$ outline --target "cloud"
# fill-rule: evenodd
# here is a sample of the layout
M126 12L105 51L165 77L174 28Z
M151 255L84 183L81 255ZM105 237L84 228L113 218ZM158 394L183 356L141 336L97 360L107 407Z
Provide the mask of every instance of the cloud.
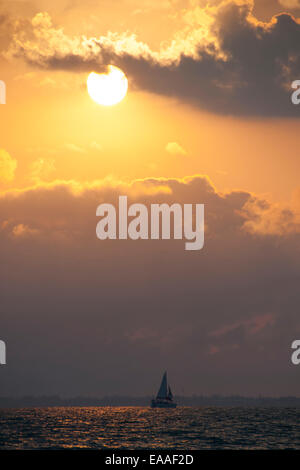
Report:
M39 84L39 85L43 87L44 86L58 87L57 86L57 82L53 79L50 77L46 77L40 81Z
M224 326L216 331L212 331L209 335L213 337L218 337L223 336L241 327L245 328L250 334L255 334L265 328L269 325L273 325L275 321L273 314L265 314L260 316L256 316L252 318L244 320L228 325Z
M23 74L15 76L14 79L16 81L25 81L34 79L36 77L36 73L34 72L28 72Z
M145 199L146 206L154 202L162 203L166 202L171 204L177 199L182 203L193 203L198 202L211 205L212 211L206 215L206 236L214 238L220 236L225 229L227 233L237 232L241 236L259 236L268 239L275 237L283 238L300 234L300 190L296 191L290 204L275 204L248 192L234 191L224 194L218 193L207 176L196 175L182 178L152 178L138 179L128 183L110 178L89 183L81 183L72 180L68 181L55 180L51 182L44 181L48 173L54 170L54 161L50 159L37 159L32 166L32 174L34 178L35 187L16 190L10 190L0 193L0 207L3 219L10 222L5 224L4 233L10 234L11 228L19 225L26 226L31 226L34 219L36 228L47 237L51 235L52 230L56 231L56 220L70 240L77 235L81 238L77 228L73 230L73 219L75 206L79 201L82 219L87 215L91 218L97 204L104 200L118 205L118 194L126 194L134 201L141 198ZM66 205L65 211L57 202L62 196ZM51 224L44 214L50 210L51 216ZM52 200L54 206L48 207ZM82 226L84 233L86 226ZM34 201L39 201L38 206Z
M39 158L32 163L30 168L31 172L31 179L36 183L41 181L46 180L52 175L55 170L55 161L54 159L46 158Z
M13 180L15 176L15 171L17 167L17 161L10 156L8 152L2 149L0 149L0 182L4 183L9 182Z
M169 142L166 146L166 151L172 155L187 155L187 153L185 149L180 145L176 142Z
M270 218L271 203L248 192L238 191L221 194L207 177L196 175L183 178L148 178L127 183L113 179L84 184L73 181L40 182L31 188L2 192L0 199L0 233L1 261L6 268L0 271L0 285L5 286L1 299L1 327L8 344L13 344L10 374L3 383L2 394L17 390L21 393L94 394L96 389L100 395L114 392L148 394L157 373L157 364L167 366L176 384L186 383L186 389L204 393L296 393L298 383L289 365L290 342L300 331L298 308L300 297L298 286L299 258L299 232L283 219L278 231L250 230L248 222L257 216L247 208L250 203L261 207L259 218ZM128 195L128 203L205 203L205 248L197 253L185 252L182 240L121 240L101 241L96 238L96 208L102 201L117 205L118 195ZM295 219L299 203L297 193L289 208ZM146 368L147 378L141 381ZM26 373L27 381L21 380Z
M86 153L86 150L80 147L75 144L71 143L66 143L68 144L65 144L64 148L73 152L80 153Z
M277 234L284 235L288 233L300 233L300 222L299 199L295 192L295 198L291 204L275 203L271 205L268 201L264 201L257 199L248 200L244 207L244 214L247 214L248 219L245 224L245 229L252 233L269 234Z
M22 224L18 224L12 228L12 232L13 237L19 238L20 237L29 237L37 235L39 232L38 230L34 229L32 229L26 225Z
M0 12L0 52L3 50L7 49L9 47L13 37L14 28L11 20L10 16L5 13ZM0 5L1 7L1 2Z
M98 151L102 151L103 149L102 145L95 141L93 141L92 143L91 141L90 147L93 149Z
M30 35L16 34L7 56L23 58L28 64L42 68L76 72L103 71L110 62L123 69L130 79L131 87L174 98L197 107L221 114L257 116L290 116L299 117L299 109L290 102L290 88L292 81L300 76L300 23L290 15L285 13L275 16L268 24L257 20L253 15L253 2L249 0L225 0L218 5L202 7L194 6L184 14L185 26L171 41L158 52L152 51L147 44L138 41L135 35L112 33L94 39L81 36L68 37L62 28L54 28L48 13L41 13L32 19Z

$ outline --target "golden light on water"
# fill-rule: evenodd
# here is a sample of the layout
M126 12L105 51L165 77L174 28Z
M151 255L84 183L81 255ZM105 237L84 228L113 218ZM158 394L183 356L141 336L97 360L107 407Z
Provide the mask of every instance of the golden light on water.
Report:
M112 65L109 65L107 73L103 73L99 74L94 72L90 73L87 80L87 86L88 92L91 98L97 103L104 106L110 106L114 105L118 103L124 99L127 93L128 87L128 81L126 76L122 70Z

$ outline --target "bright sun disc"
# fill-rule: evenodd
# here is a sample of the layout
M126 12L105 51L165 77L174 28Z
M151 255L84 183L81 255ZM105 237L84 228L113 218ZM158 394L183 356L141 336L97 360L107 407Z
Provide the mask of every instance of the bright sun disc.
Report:
M107 73L103 73L99 74L94 72L90 73L87 80L87 86L88 92L91 98L97 103L101 105L107 106L111 106L116 104L123 100L127 94L128 86L128 81L123 71L113 65L109 65Z

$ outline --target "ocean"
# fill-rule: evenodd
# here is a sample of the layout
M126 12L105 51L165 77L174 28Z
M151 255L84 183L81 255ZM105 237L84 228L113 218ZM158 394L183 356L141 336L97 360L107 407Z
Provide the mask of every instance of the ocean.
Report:
M202 407L204 408L179 407L175 410L132 407L66 407L60 408L0 409L0 449L67 449L71 448L82 449L162 449L185 450L218 449L300 449L300 408L238 408Z

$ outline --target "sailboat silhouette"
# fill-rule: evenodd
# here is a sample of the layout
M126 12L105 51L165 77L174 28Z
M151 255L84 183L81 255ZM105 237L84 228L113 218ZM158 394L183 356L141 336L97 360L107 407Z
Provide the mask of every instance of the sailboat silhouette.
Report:
M151 407L154 408L176 408L177 404L173 401L173 395L169 383L168 385L167 376L167 372L165 372L163 376L161 384L159 390L155 399L152 399L151 403Z

